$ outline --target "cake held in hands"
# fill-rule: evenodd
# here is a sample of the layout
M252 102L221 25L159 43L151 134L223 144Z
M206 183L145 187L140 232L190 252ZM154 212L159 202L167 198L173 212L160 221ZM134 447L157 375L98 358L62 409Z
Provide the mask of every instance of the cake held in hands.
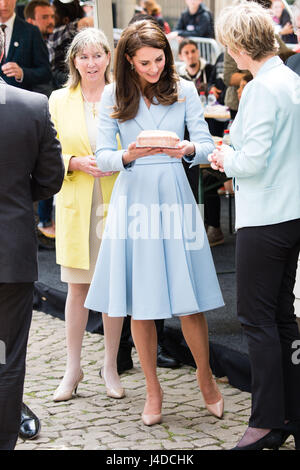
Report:
M176 148L180 140L176 133L171 131L157 130L145 130L140 132L136 139L137 147L145 147Z

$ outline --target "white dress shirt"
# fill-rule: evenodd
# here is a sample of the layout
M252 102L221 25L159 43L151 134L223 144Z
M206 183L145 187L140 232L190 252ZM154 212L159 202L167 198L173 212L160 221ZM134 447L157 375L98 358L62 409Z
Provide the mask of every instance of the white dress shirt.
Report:
M5 24L7 26L5 30L5 56L7 57L10 44L13 30L16 13L12 13L14 14L7 20L8 21L3 23L0 21L1 24Z

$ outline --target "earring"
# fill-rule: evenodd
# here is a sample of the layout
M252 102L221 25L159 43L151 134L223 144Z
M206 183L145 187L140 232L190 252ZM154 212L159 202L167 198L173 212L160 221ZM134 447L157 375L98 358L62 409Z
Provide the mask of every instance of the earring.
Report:
M134 71L135 69L133 63L131 63L131 70Z

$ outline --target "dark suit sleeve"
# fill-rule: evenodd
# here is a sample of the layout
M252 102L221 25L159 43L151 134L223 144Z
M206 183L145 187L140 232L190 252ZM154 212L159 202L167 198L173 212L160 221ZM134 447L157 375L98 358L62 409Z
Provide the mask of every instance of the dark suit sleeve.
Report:
M32 197L33 201L50 198L60 190L64 176L64 167L61 152L61 147L59 142L56 137L56 132L50 117L48 106L48 101L46 97L42 96L43 101L40 138L39 147L39 154L34 168L31 175L31 179Z
M28 89L32 89L35 85L48 82L50 81L52 77L50 65L49 60L48 50L40 32L36 26L31 29L30 41L30 45L27 46L30 47L31 63L32 64L29 68L21 65L24 74L23 81L23 87Z

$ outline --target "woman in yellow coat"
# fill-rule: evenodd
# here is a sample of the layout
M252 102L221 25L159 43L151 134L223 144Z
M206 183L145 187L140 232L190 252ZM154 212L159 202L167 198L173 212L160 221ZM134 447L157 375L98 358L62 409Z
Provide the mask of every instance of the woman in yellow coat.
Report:
M61 280L68 283L68 291L65 310L67 350L67 365L63 379L54 394L54 401L70 400L79 383L84 377L80 364L82 341L88 318L88 310L83 306L91 282L100 245L106 206L109 202L114 182L117 175L112 172L104 173L97 168L95 159L97 119L98 110L103 89L110 80L110 52L108 42L103 33L97 29L88 28L76 35L68 51L67 60L69 68L69 79L66 87L53 92L49 100L50 110L62 147L65 169L65 176L63 186L56 199L56 251L57 263L61 265ZM117 398L124 396L117 370L116 360L122 327L122 318L113 319L103 315L105 339L105 358L102 374L105 381L108 395Z

